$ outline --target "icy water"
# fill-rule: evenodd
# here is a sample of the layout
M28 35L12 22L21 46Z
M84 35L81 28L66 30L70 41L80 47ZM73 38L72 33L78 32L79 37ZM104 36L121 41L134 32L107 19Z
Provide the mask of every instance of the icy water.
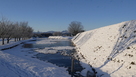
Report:
M64 41L59 41L55 40L57 41L52 40L52 41L49 42L56 42L52 44L37 44L33 43L35 44L31 44L27 43L29 44L24 44L24 48L35 48L44 49L46 47L50 47L63 46L72 46L72 42L71 44L70 40L64 40L66 41L62 40ZM35 41L40 41L45 39L38 39Z
M75 50L66 50L68 51L63 51L52 54L39 53L35 55L34 56L38 59L42 60L43 61L47 61L60 67L64 67L68 69L66 70L70 73L68 74L71 74L71 68L72 60L73 58L74 60L74 66L73 64L74 68L74 72L72 73L74 73L74 77L82 77L80 74L80 73L83 69L82 66L81 66L79 61L75 59L74 59L73 54L75 54ZM43 48L48 47L63 46L72 46L72 44L70 40L64 40L66 41L62 40L64 41L54 41L57 43L51 44L34 44L36 43L32 44L24 44L24 47L27 48L34 48L45 49ZM36 40L38 41L42 40L40 39Z

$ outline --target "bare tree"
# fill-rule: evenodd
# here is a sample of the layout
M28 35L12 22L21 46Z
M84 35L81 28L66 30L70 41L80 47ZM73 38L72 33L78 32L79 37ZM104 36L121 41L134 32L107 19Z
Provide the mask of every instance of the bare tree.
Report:
M28 26L28 22L17 22L13 25L15 26L13 36L11 37L15 38L15 41L18 41L22 39L20 38L24 39L29 38L31 37L33 33L33 29L32 28Z
M31 38L33 34L33 29L30 27L28 25L25 31L25 38Z
M3 17L0 21L0 38L2 38L2 44L4 45L5 38L7 38L7 42L8 44L11 38L15 38L15 42L16 41L18 37L18 40L21 40L21 37L23 39L30 38L31 37L33 33L33 29L32 28L28 26L28 22L17 22L15 23L8 20L4 18Z
M84 29L82 24L81 23L81 22L76 21L72 21L69 25L68 29L69 33L70 33L75 36L77 34L84 31L83 29Z
M21 22L17 25L19 25L18 31L19 33L17 37L19 41L20 39L21 41L21 37L23 39L30 38L32 36L33 30L32 28L28 26L28 22Z
M2 43L4 46L4 41L8 34L8 27L9 21L3 17L0 23L1 27L0 36L2 39Z
M20 33L20 27L18 22L17 22L15 23L14 23L13 27L14 25L13 35L12 33L12 38L14 38L16 42L18 37L19 37Z
M8 22L7 25L7 30L6 28L7 32L6 34L7 42L8 44L9 42L9 41L11 38L14 32L14 29L15 27L13 22Z

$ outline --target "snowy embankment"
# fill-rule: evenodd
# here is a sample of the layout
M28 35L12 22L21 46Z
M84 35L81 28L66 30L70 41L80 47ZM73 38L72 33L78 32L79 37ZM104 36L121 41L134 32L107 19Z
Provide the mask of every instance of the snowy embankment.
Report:
M18 45L24 42L26 42L32 40L36 40L34 39L27 39L29 40L24 40L18 41L16 42L12 40L7 44L2 45L2 41L0 41L1 45L0 43L0 50L4 49L8 49Z
M112 25L104 27L98 29L92 30L77 34L72 40L76 46L77 50L83 55L86 60L86 64L87 63L91 65L95 68L98 73L97 75L103 77L136 77L136 40L136 20L131 20L133 21L128 21L117 24ZM108 74L106 74L102 73L105 72ZM100 72L101 71L102 71L104 72Z
M49 38L54 39L72 39L72 37L69 37L65 36L67 37L63 36L49 36Z

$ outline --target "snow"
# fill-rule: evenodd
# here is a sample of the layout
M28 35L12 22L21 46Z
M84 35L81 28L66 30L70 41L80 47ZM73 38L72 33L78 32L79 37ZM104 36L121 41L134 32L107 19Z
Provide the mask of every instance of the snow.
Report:
M34 52L32 51L36 49L30 48L24 48L23 49L22 44L20 44L20 45L14 48L6 50L1 50L0 53L0 67L1 71L0 73L0 77L70 77L70 76L66 70L67 69L63 67L59 67L53 64L43 61L40 60L34 57L33 56L38 53L43 52L43 50L39 50L36 52ZM56 42L54 42L55 40L51 42L52 41L47 39L43 39L38 41L36 43L41 44L51 44ZM5 45L1 46L0 48L6 48L12 45L19 44L17 43L21 43L21 42L17 42L15 43L16 42ZM63 50L64 49L68 49L71 47L67 48L69 47L61 47L63 48L59 47ZM26 42L29 43L35 43L35 42ZM57 48L53 48L58 50L60 49ZM48 53L49 51L47 49L47 51ZM51 47L47 48L48 49L50 48ZM55 50L54 51L55 53Z
M72 39L72 37L65 36L67 37L63 36L49 36L49 38L56 39Z
M85 59L85 61L80 60L84 63L90 64L91 66L95 68L95 69L98 73L97 74L98 77L136 77L136 51L136 20L130 20L132 21L127 21L112 25L88 31L77 34L72 40L76 46L77 51L79 51L78 53L83 55Z

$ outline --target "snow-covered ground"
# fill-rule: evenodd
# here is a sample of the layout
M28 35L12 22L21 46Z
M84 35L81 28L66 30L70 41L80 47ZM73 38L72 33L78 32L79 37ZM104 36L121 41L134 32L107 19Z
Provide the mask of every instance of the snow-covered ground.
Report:
M72 49L72 47L63 47L65 46L60 47L52 48L52 52L50 49L50 47L46 47L45 49L37 50L39 49L29 48L24 48L23 49L22 44L14 48L6 50L1 50L0 53L0 77L70 77L70 76L66 70L66 68L60 67L57 66L47 62L43 61L40 60L34 57L33 56L38 53L49 53L47 52L54 53L61 48L61 50L66 49ZM35 42L34 41L30 42L26 42L28 43L31 44L29 43L44 44L52 44L56 43L55 40L50 39L50 40L46 38ZM0 48L3 48L13 44L16 44L14 43L11 44L2 46ZM38 52L33 52L33 50L35 50Z
M31 38L32 39L24 40L23 40L15 42L14 39L11 39L9 43L5 43L7 42L5 38L4 45L2 45L2 40L0 38L0 51L2 49L11 47L19 44L23 42L25 42L31 40L35 40Z
M86 63L87 63L91 65L95 68L98 73L96 74L100 77L136 77L136 20L131 20L133 21L128 21L112 25L104 27L98 29L92 30L77 34L72 40L76 46L76 47L79 52L79 54L82 54L85 59L85 60L81 62Z

